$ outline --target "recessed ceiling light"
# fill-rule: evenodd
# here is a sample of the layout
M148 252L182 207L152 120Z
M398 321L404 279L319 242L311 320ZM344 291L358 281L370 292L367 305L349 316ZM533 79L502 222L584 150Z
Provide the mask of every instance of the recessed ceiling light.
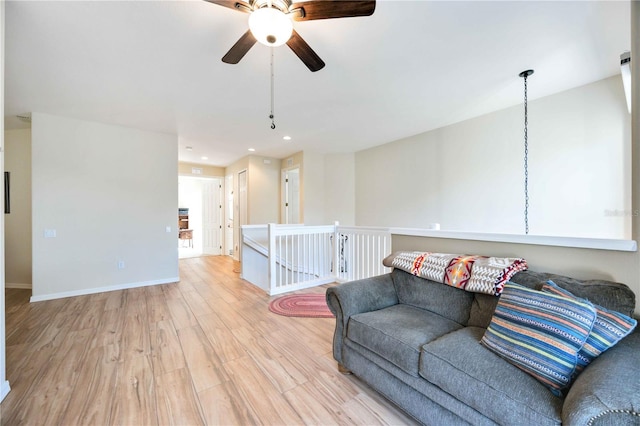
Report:
M190 146L186 146L185 149L188 151L192 151L193 149L194 148Z
M249 148L248 151L251 152L255 152L255 149L253 148Z
M202 156L201 159L204 160L208 160L208 157L204 156Z
M290 136L284 136L283 139L284 140L288 141L292 139Z

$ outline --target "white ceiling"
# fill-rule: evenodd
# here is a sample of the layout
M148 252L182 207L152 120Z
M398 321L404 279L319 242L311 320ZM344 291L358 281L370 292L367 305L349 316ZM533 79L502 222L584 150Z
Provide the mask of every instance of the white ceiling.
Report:
M5 124L8 129L25 125L14 116L27 112L41 112L179 135L179 160L225 166L248 154L247 148L255 148L256 154L282 158L297 151L354 152L521 103L523 84L517 73L532 67L536 72L529 80L529 98L534 99L619 74L619 54L630 49L630 11L629 1L515 1L379 1L373 17L295 22L294 27L328 65L316 73L310 72L286 45L275 49L275 130L270 129L270 49L257 43L237 66L225 64L220 59L247 28L247 15L200 0L194 1L6 1L6 39ZM281 138L290 134L290 143Z

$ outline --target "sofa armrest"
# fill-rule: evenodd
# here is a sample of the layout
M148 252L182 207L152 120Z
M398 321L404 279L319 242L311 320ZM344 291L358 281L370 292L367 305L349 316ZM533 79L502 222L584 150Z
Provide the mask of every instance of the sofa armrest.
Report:
M349 318L355 314L377 310L397 304L398 300L391 274L378 276L346 283L327 289L326 296L327 304L336 318L336 326L334 334L333 347L334 358L342 365L342 348L343 340L346 335Z
M636 330L613 347L605 352L593 361L578 377L568 393L564 403L562 415L563 425L628 425L640 423L640 331Z

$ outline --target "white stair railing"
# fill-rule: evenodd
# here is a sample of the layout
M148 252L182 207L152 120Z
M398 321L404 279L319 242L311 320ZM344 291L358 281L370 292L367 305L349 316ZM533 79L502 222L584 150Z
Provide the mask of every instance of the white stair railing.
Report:
M388 230L383 228L342 227L337 224L326 226L282 225L273 224L242 226L242 247L241 254L242 278L258 286L273 295L338 281L348 281L382 274L390 270L382 265L382 259L391 252L391 236Z
M389 272L392 268L387 268L382 264L382 260L391 253L391 235L388 229L384 228L349 227L337 226L338 254L338 261L337 280L341 282L362 279L383 274Z
M331 272L332 246L331 240L335 231L335 226L281 226L273 224L268 224L269 240L269 266L268 273L270 281L270 294L272 295L333 282L335 278Z

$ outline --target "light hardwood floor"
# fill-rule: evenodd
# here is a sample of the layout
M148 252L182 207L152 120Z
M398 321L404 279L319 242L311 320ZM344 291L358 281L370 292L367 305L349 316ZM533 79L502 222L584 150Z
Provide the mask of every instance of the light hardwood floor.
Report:
M29 304L30 291L6 289L7 376L12 389L0 406L2 425L194 425L207 424L211 425L386 424L415 424L412 420L353 376L340 375L330 352L335 319L293 318L275 315L268 310L269 295L240 279L230 258L220 256L180 260L181 282ZM326 286L307 291L325 292Z

